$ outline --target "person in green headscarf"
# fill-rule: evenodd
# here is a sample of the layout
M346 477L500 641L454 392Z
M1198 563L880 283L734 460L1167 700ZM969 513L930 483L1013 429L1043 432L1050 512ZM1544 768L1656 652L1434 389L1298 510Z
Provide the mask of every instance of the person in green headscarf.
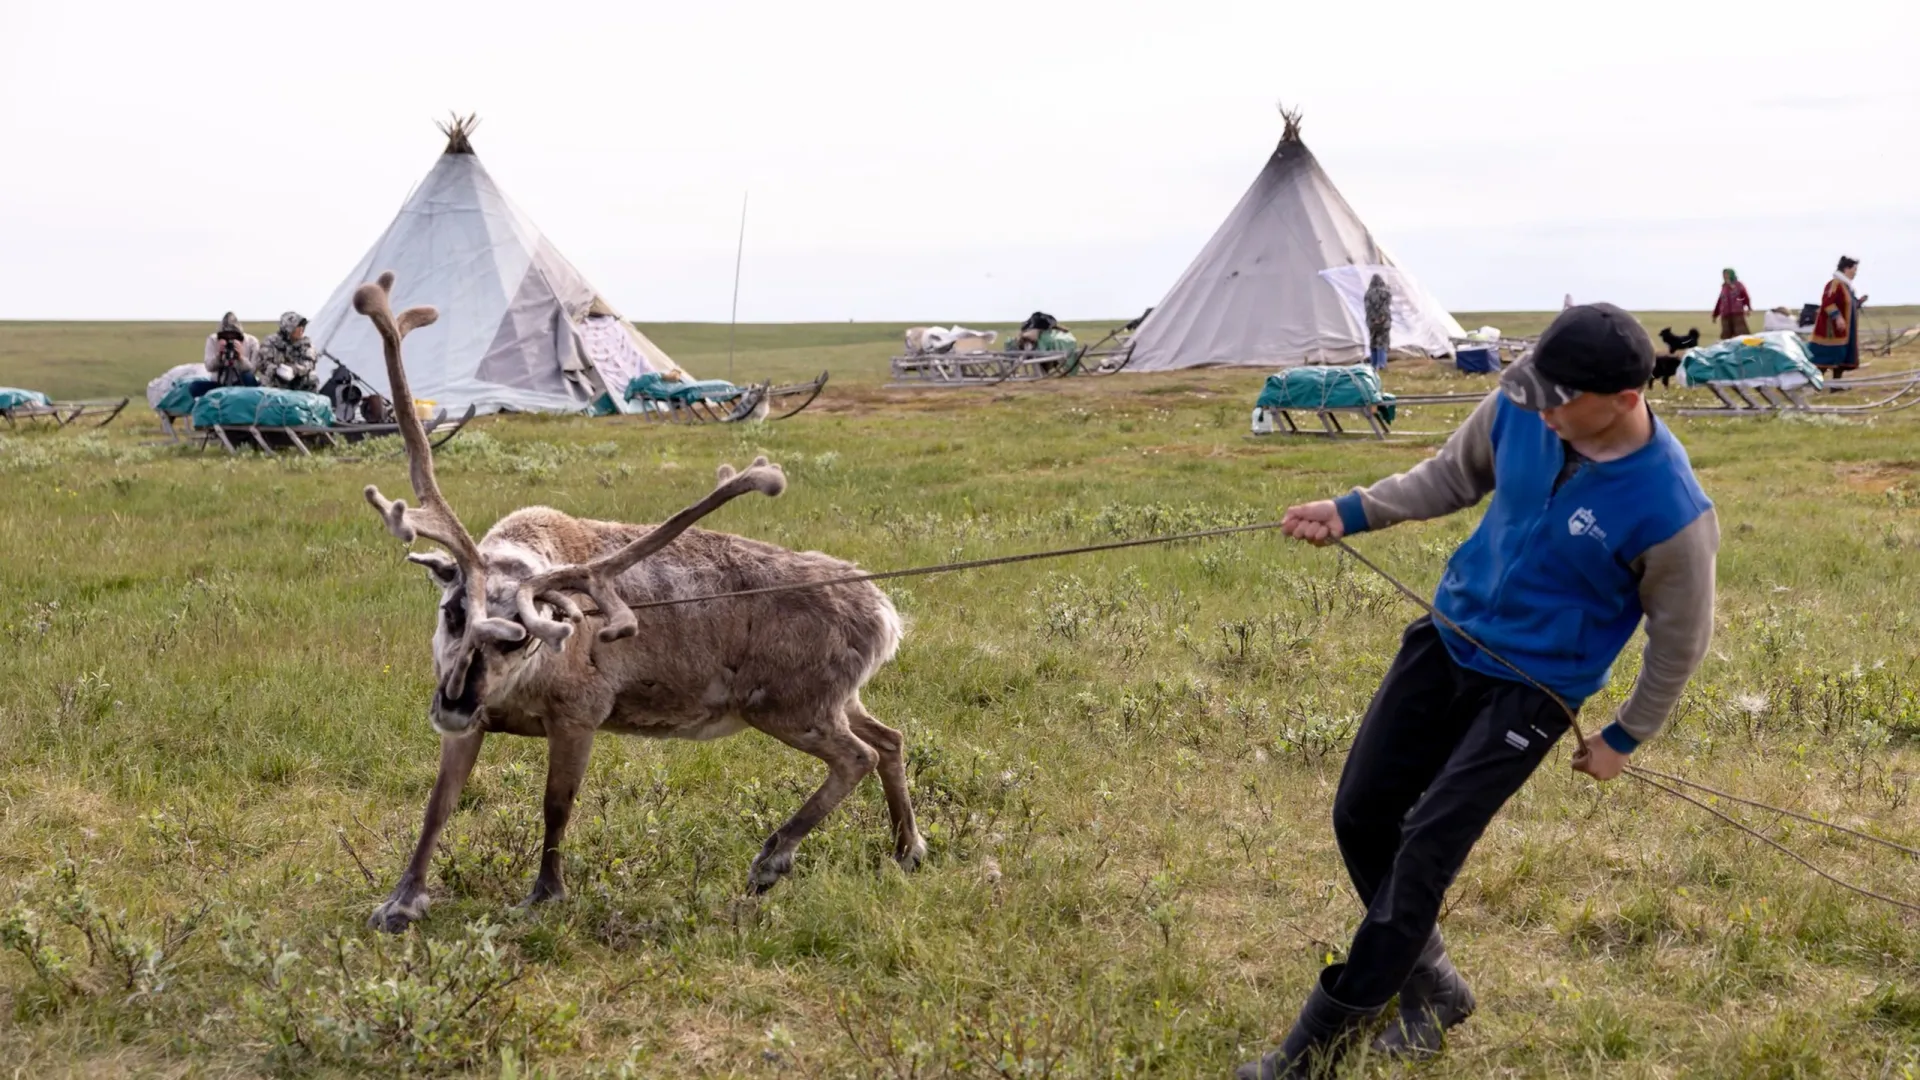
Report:
M1723 272L1723 282L1713 315L1720 323L1722 340L1747 335L1749 331L1747 315L1752 309L1751 299L1745 286L1739 280L1734 268L1725 268Z

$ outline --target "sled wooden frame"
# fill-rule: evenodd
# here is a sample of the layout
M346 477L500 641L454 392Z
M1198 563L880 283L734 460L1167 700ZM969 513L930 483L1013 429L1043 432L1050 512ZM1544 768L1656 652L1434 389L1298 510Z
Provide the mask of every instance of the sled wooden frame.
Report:
M1260 438L1274 435L1337 438L1344 436L1370 437L1383 442L1394 435L1382 413L1382 406L1376 405L1358 406L1331 406L1314 408L1286 407L1267 408L1278 423L1273 432L1255 434L1251 437ZM1294 417L1295 412L1315 416L1321 425L1318 430L1302 426ZM1344 414L1365 425L1366 431L1348 431L1339 418Z
M1441 437L1451 434L1446 431L1393 430L1383 414L1388 405L1397 409L1452 405L1473 406L1485 398L1486 394L1437 394L1399 397L1390 402L1359 406L1295 407L1268 408L1278 423L1272 432L1249 434L1250 438L1265 438L1273 436L1312 436L1336 439L1343 437L1373 439L1377 441ZM1340 418L1343 414L1359 420L1366 427L1364 431L1350 431ZM1319 429L1302 424L1296 414L1312 414L1320 423Z
M1865 415L1901 411L1920 403L1920 371L1876 383L1849 383L1836 388L1830 379L1826 390L1832 392L1855 390L1870 392L1892 391L1873 401L1851 405L1815 405L1808 397L1810 385L1787 388L1764 386L1742 386L1729 383L1701 383L1720 403L1714 406L1681 408L1673 411L1679 416L1748 416L1794 414L1817 415Z
M203 450L217 442L231 454L237 454L244 448L255 448L272 455L279 452L269 437L280 437L304 456L312 456L307 440L314 440L315 444L333 447L370 438L398 435L398 423L323 426L315 425L265 425L254 423L236 425L218 424L194 432L199 436L198 447ZM470 405L460 417L450 422L445 409L441 409L423 426L430 437L444 428L446 432L430 444L436 450L458 435L477 413L477 406Z
M653 423L682 424L731 423L752 419L765 405L767 412L764 419L769 422L787 419L803 411L819 397L830 378L830 372L822 371L814 380L804 383L775 386L769 381L743 387L736 397L722 401L696 399L683 401L645 399L629 403L628 413L608 415L634 415ZM797 405L784 404L796 398L800 399ZM774 409L782 409L776 416Z
M1110 332L1091 346L1081 350L1075 361L1075 368L1067 374L1094 377L1102 377L1117 373L1126 368L1132 359L1134 342L1133 338L1137 330L1131 330L1121 327ZM1119 362L1109 364L1116 356Z
M46 420L61 428L69 426L84 417L96 416L103 410L106 415L85 426L103 427L111 423L127 406L131 398L93 399L53 402L47 405L24 404L0 410L0 418L4 418L9 428L16 428L19 422Z
M966 353L903 354L891 357L891 388L990 386L1008 382L1032 382L1065 376L1076 364L1081 351L985 351Z
M891 378L887 388L988 387L1008 383L1022 383L1074 377L1102 377L1120 372L1131 361L1133 349L1131 339L1114 333L1094 345L1064 352L1004 351L964 353L904 354L890 358Z

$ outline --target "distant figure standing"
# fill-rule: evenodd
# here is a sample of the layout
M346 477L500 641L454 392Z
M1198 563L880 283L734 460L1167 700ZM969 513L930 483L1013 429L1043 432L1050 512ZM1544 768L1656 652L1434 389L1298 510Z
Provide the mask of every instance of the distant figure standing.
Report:
M1364 307L1369 339L1370 357L1375 370L1384 370L1387 364L1387 355L1390 344L1392 293L1380 274L1374 274L1364 295Z
M1747 315L1752 309L1752 302L1746 287L1738 279L1736 272L1733 268L1725 268L1723 272L1723 284L1712 316L1720 321L1721 340L1748 335L1749 331Z
M1859 264L1857 259L1842 255L1832 279L1826 284L1810 341L1813 363L1825 373L1837 377L1858 367L1859 299L1852 288Z

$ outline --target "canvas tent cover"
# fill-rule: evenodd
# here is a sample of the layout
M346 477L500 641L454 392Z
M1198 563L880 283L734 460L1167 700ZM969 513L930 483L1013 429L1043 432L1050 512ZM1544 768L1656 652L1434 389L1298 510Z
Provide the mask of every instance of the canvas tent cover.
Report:
M1710 346L1695 348L1684 354L1682 371L1688 385L1717 383L1746 386L1770 386L1785 389L1811 385L1817 389L1823 386L1823 376L1813 364L1806 342L1794 331L1778 331L1729 339Z
M191 411L191 425L198 428L220 425L304 426L315 427L332 426L334 419L331 402L322 395L297 391L244 387L230 387L211 390L197 400Z
M1440 355L1451 351L1445 337L1463 335L1459 324L1391 259L1339 193L1299 136L1296 115L1288 117L1287 131L1255 181L1137 333L1128 371L1156 371L1211 365L1276 367L1313 363L1349 363L1366 358L1364 320L1355 318L1335 281L1321 272L1345 268L1394 271L1409 310L1403 316L1396 302L1396 331L1403 322L1408 333L1395 341Z
M1383 391L1377 373L1368 365L1333 367L1318 366L1290 369L1269 376L1256 402L1257 407L1267 409L1295 409L1348 408L1372 405L1382 406L1381 415L1389 424L1394 420L1394 396Z
M608 387L618 387L642 371L679 371L672 361L617 313L502 191L467 143L470 120L449 128L449 146L382 235L311 320L308 333L323 356L321 378L327 377L337 361L391 399L381 346L372 323L352 310L353 291L388 269L396 274L394 309L428 304L439 310L438 322L409 334L405 347L407 370L414 396L452 408L476 407L481 411L581 411Z

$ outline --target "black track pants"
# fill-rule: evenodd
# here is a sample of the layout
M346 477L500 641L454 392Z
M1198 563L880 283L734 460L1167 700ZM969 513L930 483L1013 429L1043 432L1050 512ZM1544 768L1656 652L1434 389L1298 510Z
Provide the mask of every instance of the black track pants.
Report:
M1386 1003L1404 984L1437 920L1444 894L1496 812L1523 784L1570 725L1565 712L1548 695L1521 682L1491 677L1456 665L1429 619L1421 618L1406 630L1400 650L1372 701L1345 764L1334 805L1334 829L1350 877L1367 910L1353 941L1346 968L1331 993L1342 1002L1363 1008Z

